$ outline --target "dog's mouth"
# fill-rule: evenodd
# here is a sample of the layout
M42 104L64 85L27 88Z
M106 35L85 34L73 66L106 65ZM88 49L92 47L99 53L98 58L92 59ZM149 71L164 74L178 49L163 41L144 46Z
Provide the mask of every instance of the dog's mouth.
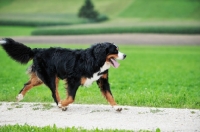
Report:
M109 60L112 65L114 68L118 68L120 64L115 60L117 59L111 58Z

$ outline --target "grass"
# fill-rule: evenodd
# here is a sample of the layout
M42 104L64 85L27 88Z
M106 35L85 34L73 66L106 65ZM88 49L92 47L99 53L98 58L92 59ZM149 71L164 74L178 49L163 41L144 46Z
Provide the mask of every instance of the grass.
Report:
M57 128L56 125L52 126L38 127L34 126L30 126L26 124L24 125L20 125L16 124L18 125L10 125L0 126L0 131L5 132L9 131L18 132L130 132L132 131L124 130L116 130L118 129L113 130L109 129L104 129L106 130L96 128L96 129L89 130L82 128L69 127L63 128ZM142 130L139 132L147 132L149 131Z
M14 0L10 0L4 1L6 0L0 0L0 14L47 14L45 15L52 14L77 14L80 8L84 3L84 1L82 0L69 0L65 1L61 0L53 1L55 0L50 0L47 2L38 0L33 3L33 2L29 0L25 1L21 0L17 0L13 1ZM118 14L121 10L125 9L133 0L127 0L123 2L123 4L122 5L120 0L112 0L106 1L92 0L95 6L95 9L99 11L100 13L104 14L108 14L109 17L116 13ZM27 6L27 5L31 5L32 6ZM115 9L118 8L118 10Z
M199 34L200 32L200 13L199 15L200 9L200 2L197 0L169 0L165 1L155 0L151 1L141 0L129 0L123 1L123 5L120 0L113 0L105 1L93 0L94 5L96 10L103 14L107 15L110 19L106 22L101 23L97 24L90 23L87 20L78 18L77 15L79 9L84 2L81 0L71 0L65 1L57 0L59 1L49 0L47 4L47 2L41 1L37 1L32 4L32 1L14 0L16 1L8 0L9 1L0 0L0 25L36 26L35 31L30 31L29 34L38 35L57 35L80 34L90 34L113 33L160 33ZM16 36L11 32L7 32L8 36ZM62 25L64 26L57 27L57 25ZM17 36L22 35L20 34L16 33ZM42 26L50 26L45 28ZM33 6L26 6L31 5Z
M32 31L36 28L31 27L19 26L0 26L0 35L1 37L6 36L30 36Z
M17 125L8 125L0 126L0 131L5 132L9 131L16 132L48 132L46 131L51 132L133 132L133 130L126 130L110 129L101 129L95 128L90 130L86 129L79 127L81 128L71 127L61 128L57 128L56 125L52 126L39 127L35 126L30 126L26 124L25 125L21 125L15 124ZM150 132L152 131L146 130L140 130L137 132ZM160 130L158 127L155 132L160 132Z
M117 69L111 68L110 70L110 79L109 77L112 92L118 104L122 105L141 106L163 107L186 108L191 108L200 109L200 93L199 89L200 83L200 51L200 46L184 46L180 47L172 46L124 46L120 45L120 51L127 54L127 59L120 61L121 66ZM8 57L1 47L0 52L0 56L4 59L0 59L0 87L1 85L0 94L0 101L15 101L16 96L23 86L28 80L28 78L25 74L25 71L28 66L19 64ZM101 95L99 88L98 88L95 83L89 88L80 87L77 93L75 103L82 104L107 104L106 100ZM28 102L53 102L50 91L47 87L43 85L28 92L23 101ZM61 95L62 99L66 97L65 92L64 84L61 80L59 91ZM63 47L74 48L84 48L89 47L86 45L82 46L72 45L59 45ZM32 47L50 47L50 45L29 45Z
M105 14L112 18L120 18L118 17L126 18L155 19L175 19L179 18L188 19L200 19L200 16L198 12L200 11L199 7L200 3L199 0L178 0L174 1L174 0L163 1L157 0L153 0L148 2L148 4L146 0L129 0L123 1L123 5L120 0L112 0L106 1L92 0L95 6L95 9L99 11L100 13ZM72 0L64 1L60 0L54 1L55 0L50 0L47 2L38 0L33 3L29 0L25 1L21 0L10 0L4 1L6 0L0 0L0 14L26 14L42 14L47 16L53 14L69 14L73 15L77 14L80 8L84 3L84 1L80 0ZM27 6L27 5L31 5L32 6Z
M90 22L88 20L81 18L79 18L74 14L75 15L71 14L0 14L0 25L21 26L39 27L43 26L47 26L64 25L68 25L75 24L86 23ZM53 18L55 19L52 19Z
M200 3L199 0L168 0L164 1L158 0L149 1L143 0L135 0L123 11L119 14L119 16L125 18L129 18L133 17L143 19L184 19L200 19L200 14L198 13L200 10L199 5L200 7Z

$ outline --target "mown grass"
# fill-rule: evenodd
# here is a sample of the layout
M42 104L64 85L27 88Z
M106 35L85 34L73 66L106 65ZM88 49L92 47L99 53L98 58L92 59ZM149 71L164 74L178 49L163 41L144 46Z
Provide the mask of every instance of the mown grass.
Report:
M163 107L186 108L200 108L200 93L199 89L200 85L200 47L196 46L184 46L180 47L172 46L162 46L158 47L154 46L124 46L120 45L120 51L127 54L127 58L120 62L121 66L117 69L111 68L109 71L109 78L112 91L116 101L121 105L142 106ZM28 66L18 64L17 62L11 60L1 48L0 50L0 70L0 101L15 101L16 96L23 86L24 83L28 81L28 77L25 75L25 71ZM102 96L99 89L95 83L89 88L80 87L77 93L75 103L84 104L107 104L106 100ZM43 85L36 88L27 93L23 101L28 102L53 102L50 91L47 87ZM61 95L62 99L66 97L66 93L64 84L61 80L59 91ZM85 48L89 46L80 46L59 45L63 47L74 48ZM31 45L31 47L49 47L49 45Z
M184 20L191 19L200 19L200 14L197 12L200 12L200 7L199 9L200 4L199 0L164 0L166 1L156 0L151 1L143 0L135 0L124 10L120 13L119 14L120 17L127 18L131 18L131 17L143 19L169 19L167 20L174 19L180 19Z
M0 26L0 35L1 37L6 36L30 36L32 31L36 28L31 27L19 26Z
M37 27L46 26L64 25L78 24L83 23L88 23L89 21L85 19L81 18L78 18L78 16L71 14L0 14L0 25L21 26Z
M199 9L200 3L198 0L171 0L163 1L155 0L151 1L141 0L129 0L123 1L123 5L120 0L113 0L105 1L93 0L95 7L101 14L105 14L109 17L108 21L94 26L87 20L78 18L77 15L79 8L82 6L83 2L82 0L71 1L73 0L63 1L60 0L56 1L50 0L48 3L43 1L35 1L37 2L18 0L14 1L10 0L6 1L0 0L1 5L0 8L0 24L5 25L36 26L40 26L41 28L38 28L31 34L36 35L57 35L80 34L91 34L114 33L159 33L200 34L200 27L199 23L200 19L200 7ZM74 24L77 26L51 27L53 25L71 25ZM46 28L41 27L42 26L51 26ZM121 25L117 24L121 22Z

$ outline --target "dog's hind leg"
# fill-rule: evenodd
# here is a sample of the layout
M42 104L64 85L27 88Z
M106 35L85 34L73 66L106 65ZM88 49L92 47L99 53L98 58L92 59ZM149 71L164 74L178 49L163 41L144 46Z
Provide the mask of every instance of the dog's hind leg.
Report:
M56 78L51 80L53 81L49 84L46 85L50 88L50 89L52 93L52 96L57 105L58 105L59 101L60 103L60 98L58 90L59 78L58 77L54 77Z
M55 80L56 87L55 91L56 97L58 104L60 102L60 98L58 90L59 78L57 76Z
M51 91L52 95L52 97L56 103L58 106L58 104L60 101L60 97L58 91L59 78L55 75L53 74L49 75L51 74L41 74L37 72L39 77L43 82L46 86L48 86Z
M17 97L16 96L17 101L18 101L22 100L27 92L31 89L36 86L40 86L39 85L43 84L43 83L37 76L34 72L32 72L30 78L30 80L25 84L24 85L24 86L20 91Z

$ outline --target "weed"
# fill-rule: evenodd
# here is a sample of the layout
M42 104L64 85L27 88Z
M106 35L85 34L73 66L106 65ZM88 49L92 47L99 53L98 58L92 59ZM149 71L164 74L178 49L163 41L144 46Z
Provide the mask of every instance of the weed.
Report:
M111 110L107 109L105 110L93 110L89 113L100 112L109 112Z
M23 108L23 105L18 105L14 108Z
M15 102L10 104L12 105L10 106L15 106L20 104L16 102Z
M154 109L150 109L150 113L156 114L155 113L163 112L165 110Z
M89 113L100 112L102 111L99 110L93 110Z
M145 114L149 112L147 112L138 112L138 114Z
M43 104L43 106L42 110L49 110L54 107L50 104Z
M7 110L13 110L13 108L7 108Z
M35 107L31 109L35 110L39 110L41 108L37 107Z
M124 110L130 110L128 108L124 108Z
M31 107L40 106L40 104L38 103L34 103L36 104L31 105Z

